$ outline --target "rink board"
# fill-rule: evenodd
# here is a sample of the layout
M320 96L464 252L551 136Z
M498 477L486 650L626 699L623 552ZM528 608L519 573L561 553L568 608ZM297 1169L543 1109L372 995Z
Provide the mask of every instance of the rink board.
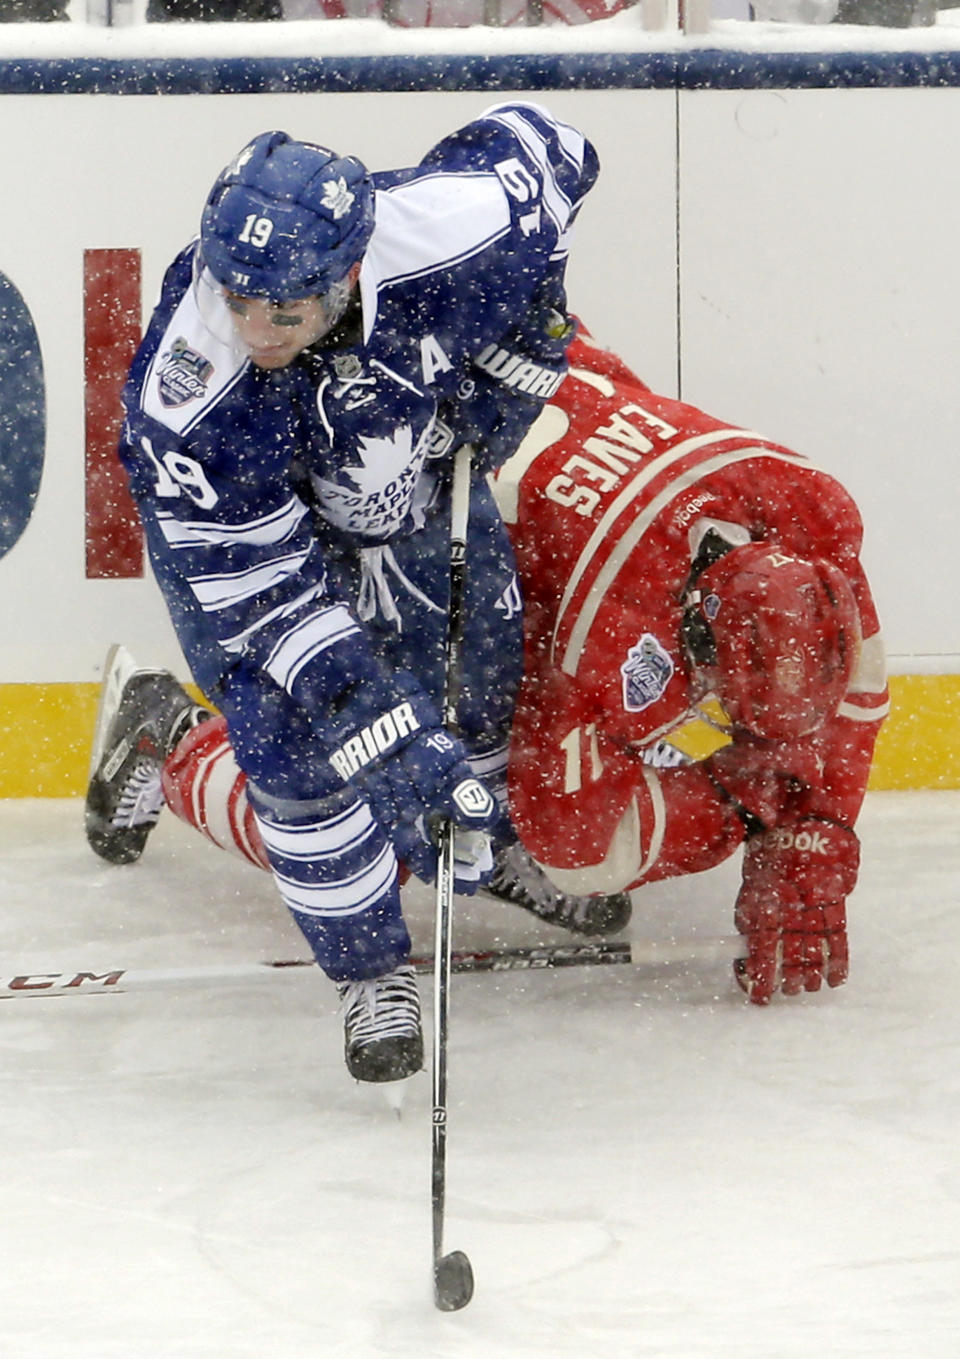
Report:
M94 684L0 685L0 746L4 756L0 772L0 797L71 797L81 795L85 789L98 689ZM891 676L892 711L878 739L870 787L877 790L960 788L960 677L950 675Z
M838 475L861 504L866 527L864 557L880 610L894 681L894 707L879 743L873 784L883 788L960 786L960 618L946 584L960 576L955 448L960 447L960 409L943 377L956 354L960 279L950 272L960 238L960 181L941 172L945 129L960 127L960 52L785 52L695 47L664 51L353 56L173 57L162 53L184 30L106 34L110 55L0 60L0 106L19 130L0 147L0 174L9 189L0 273L18 306L2 313L35 350L24 388L42 395L0 423L0 493L17 498L0 519L0 583L6 622L0 648L0 796L70 796L82 789L100 665L110 643L123 640L141 663L187 672L157 589L144 572L137 527L117 488L97 473L96 456L110 458L110 385L126 365L122 343L97 321L124 313L128 340L153 302L165 265L194 231L201 202L216 171L250 135L271 125L357 152L375 167L411 163L440 135L510 94L539 100L590 133L604 169L581 217L570 269L570 305L654 387L789 444ZM98 301L95 264L105 259L123 267ZM123 55L149 37L159 55ZM291 36L275 27L263 36L264 50Z

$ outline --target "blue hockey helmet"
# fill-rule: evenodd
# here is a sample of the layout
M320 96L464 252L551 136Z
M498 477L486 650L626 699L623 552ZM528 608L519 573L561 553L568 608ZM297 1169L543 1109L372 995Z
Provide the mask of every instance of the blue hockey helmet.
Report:
M210 193L201 218L201 251L204 264L219 284L243 296L264 297L280 302L322 295L343 278L364 253L374 226L373 189L367 168L355 157L341 157L321 146L295 140L280 130L255 136L220 174Z

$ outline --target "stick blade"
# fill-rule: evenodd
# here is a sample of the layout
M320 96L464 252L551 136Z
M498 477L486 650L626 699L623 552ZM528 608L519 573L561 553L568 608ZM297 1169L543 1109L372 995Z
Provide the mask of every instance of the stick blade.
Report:
M466 1306L472 1298L474 1290L474 1279L471 1264L466 1254L461 1251L452 1251L437 1260L434 1267L434 1297L436 1306L439 1310L447 1312L459 1310Z

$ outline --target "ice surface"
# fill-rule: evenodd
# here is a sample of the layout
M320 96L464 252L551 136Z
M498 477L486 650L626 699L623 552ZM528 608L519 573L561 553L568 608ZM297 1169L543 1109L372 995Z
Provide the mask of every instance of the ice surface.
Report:
M378 1091L355 1086L344 1070L335 991L315 969L265 974L263 980L106 995L6 999L0 1009L4 1117L0 1123L0 1327L9 1359L516 1359L545 1355L585 1359L900 1359L954 1359L960 1351L960 1034L955 977L960 939L960 793L871 794L862 822L866 862L852 908L853 975L844 989L753 1010L735 990L725 962L455 977L452 996L446 1248L467 1250L478 1281L475 1300L460 1314L438 1314L431 1303L429 1074L410 1081L399 1119ZM86 851L77 802L0 802L4 974L185 966L305 955L299 935L275 902L269 878L205 845L167 815L139 865L109 870ZM692 940L729 933L735 864L636 895L634 938ZM510 908L458 902L457 946L561 940ZM407 905L418 949L430 947L430 896L418 891ZM422 979L427 1024L432 983Z

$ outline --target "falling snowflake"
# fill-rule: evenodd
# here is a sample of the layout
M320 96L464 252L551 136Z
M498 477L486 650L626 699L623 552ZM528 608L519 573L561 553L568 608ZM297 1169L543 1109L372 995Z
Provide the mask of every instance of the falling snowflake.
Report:
M355 200L355 195L349 190L343 176L336 179L325 181L323 187L322 206L330 210L334 220L338 220L349 212Z

